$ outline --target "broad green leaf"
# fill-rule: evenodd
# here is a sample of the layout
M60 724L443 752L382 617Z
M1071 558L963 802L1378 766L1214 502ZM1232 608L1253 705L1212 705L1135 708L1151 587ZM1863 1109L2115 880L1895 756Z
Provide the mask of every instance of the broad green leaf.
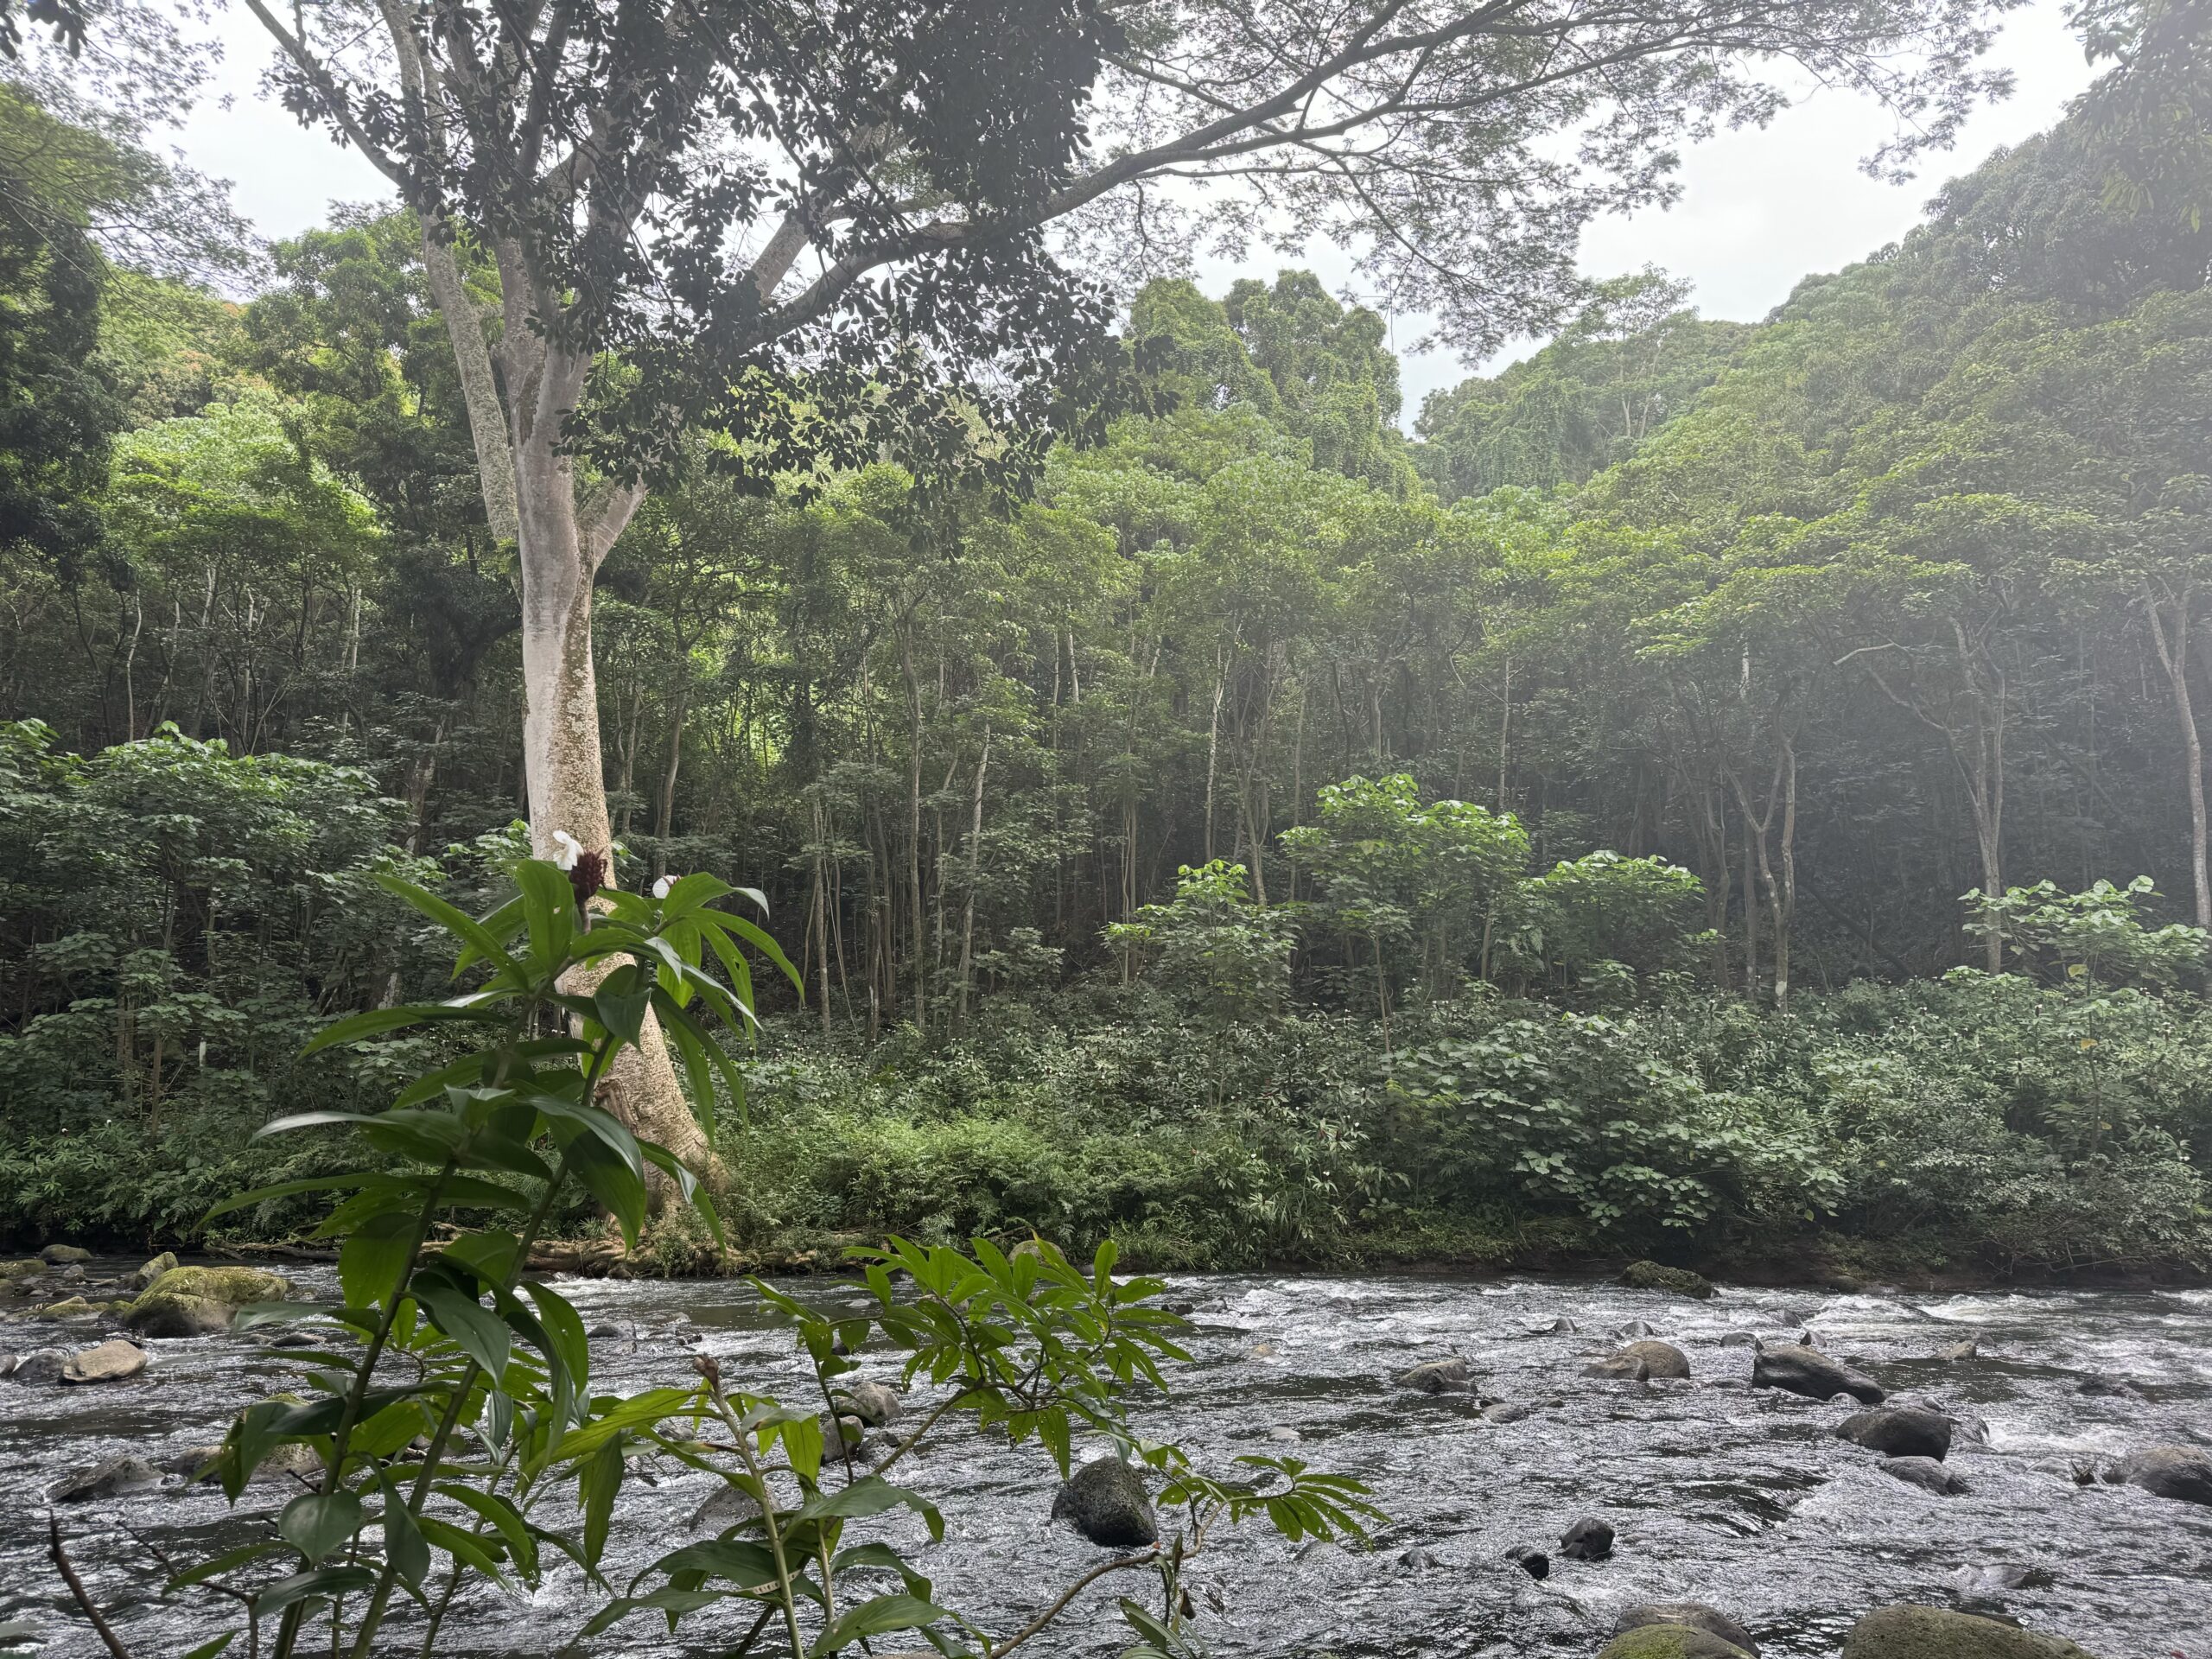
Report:
M815 1642L810 1652L817 1656L838 1653L869 1637L899 1630L919 1629L950 1616L944 1609L906 1592L895 1592L860 1603L842 1614Z
M350 1541L364 1525L365 1513L359 1499L351 1491L341 1489L332 1492L303 1494L291 1501L280 1514L276 1525L279 1535L298 1549L311 1567Z

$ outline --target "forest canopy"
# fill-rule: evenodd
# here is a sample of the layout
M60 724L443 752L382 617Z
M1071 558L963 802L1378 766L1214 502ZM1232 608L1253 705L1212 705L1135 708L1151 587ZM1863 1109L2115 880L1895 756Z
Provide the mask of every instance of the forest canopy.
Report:
M2212 1109L2190 1053L2212 911L2201 747L2205 587L2212 574L2212 225L2177 206L2204 159L2157 148L2154 192L2129 106L2099 99L1943 188L1915 231L1750 324L1710 321L1659 270L1593 285L1533 356L1427 399L1408 435L1386 319L1295 269L1211 295L1180 277L1145 282L1111 340L1114 393L1070 442L1045 442L1021 493L882 459L760 481L702 422L589 575L602 779L624 886L697 870L760 888L807 996L780 994L741 1143L760 1236L885 1222L930 1230L1046 1218L1199 1261L1350 1249L1356 1236L1446 1252L1547 1217L1583 1243L1830 1225L1879 1236L1923 1227L2007 1260L2170 1260L2202 1252ZM374 1089L356 1058L294 1058L315 1020L432 983L423 941L371 878L397 869L480 903L526 836L522 559L486 493L442 283L496 315L499 271L467 236L441 245L409 207L364 206L270 251L265 283L237 303L103 247L101 203L172 188L122 148L13 90L0 105L0 384L10 398L0 461L0 1172L12 1213L170 1236L217 1194L254 1122L304 1093ZM1894 1154L1945 1135L1986 1160L1954 1191L1897 1191ZM86 164L34 176L44 130L73 134ZM181 1120L206 1128L191 1167L147 1143ZM1263 1173L1228 1166L1239 1138L1267 1147ZM1943 1033L1991 1046L1969 1065Z

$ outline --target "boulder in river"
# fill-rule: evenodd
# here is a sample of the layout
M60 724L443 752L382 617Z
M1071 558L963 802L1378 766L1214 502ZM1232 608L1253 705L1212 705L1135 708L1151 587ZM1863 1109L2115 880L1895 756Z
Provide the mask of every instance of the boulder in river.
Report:
M63 1479L49 1490L48 1496L51 1502L69 1503L119 1496L160 1484L161 1472L140 1457L125 1455L108 1459Z
M2076 1392L2082 1395L2107 1397L2139 1401L2145 1398L2139 1389L2126 1381L2101 1374L2092 1374L2084 1377L2077 1385Z
M1859 1618L1846 1637L1840 1659L2094 1659L2071 1641L2033 1632L1999 1621L1929 1607L1895 1606L1876 1610Z
M256 1302L288 1300L291 1291L289 1283L281 1274L246 1267L171 1268L146 1288L124 1315L124 1325L140 1334L157 1338L189 1338L213 1334L228 1329L238 1308Z
M1464 1358L1454 1356L1418 1364L1397 1377L1398 1386L1434 1395L1470 1391L1474 1381L1471 1368Z
M753 1497L733 1485L721 1484L695 1509L687 1523L690 1531L719 1531L751 1521L760 1514L760 1505Z
M117 1338L73 1355L63 1366L60 1380L66 1383L82 1384L123 1381L143 1372L149 1361L145 1351L131 1342Z
M1699 1274L1685 1269L1670 1268L1645 1259L1631 1263L1623 1274L1619 1281L1624 1287L1664 1291L1700 1300L1710 1299L1715 1293L1713 1286Z
M87 1262L92 1259L92 1252L86 1249L64 1243L48 1243L40 1253L41 1260L52 1266L64 1266Z
M1656 1329L1646 1321L1638 1319L1630 1321L1617 1329L1614 1333L1615 1338L1624 1342L1656 1336Z
M179 1264L174 1252L163 1251L143 1263L130 1275L130 1283L134 1289L142 1292L148 1288L166 1273L176 1268Z
M1760 1340L1755 1333L1743 1331L1727 1332L1720 1339L1720 1345L1726 1347L1758 1347Z
M1518 1566L1532 1579L1541 1580L1548 1577L1550 1568L1549 1556L1543 1550L1529 1545L1516 1545L1505 1551L1505 1558Z
M1648 1377L1687 1379L1691 1376L1689 1362L1681 1350L1664 1341L1647 1339L1630 1343L1621 1352L1643 1362Z
M1699 1626L1672 1623L1657 1623L1640 1625L1614 1637L1600 1651L1598 1659L1751 1659L1750 1652Z
M1677 1625L1700 1630L1757 1658L1757 1643L1735 1619L1709 1605L1695 1602L1639 1603L1624 1611L1615 1622L1614 1635L1624 1635L1633 1630L1656 1625Z
M101 1310L81 1296L73 1296L47 1306L39 1310L41 1317L54 1319L89 1317L97 1313Z
M1562 1316L1554 1319L1552 1325L1541 1331L1533 1332L1530 1335L1571 1335L1578 1333L1578 1326L1571 1318Z
M1821 1401L1846 1393L1866 1404L1879 1404L1886 1396L1884 1389L1872 1378L1821 1353L1810 1345L1802 1344L1795 1346L1758 1349L1755 1357L1751 1380L1753 1387L1770 1387Z
M1594 1377L1641 1382L1647 1380L1650 1375L1649 1367L1644 1360L1624 1350L1597 1357L1584 1368L1584 1376Z
M1891 1406L1854 1414L1836 1427L1837 1436L1892 1459L1925 1458L1939 1461L1946 1457L1952 1440L1953 1425L1948 1415L1922 1407Z
M1878 1465L1882 1471L1896 1478L1941 1496L1962 1495L1969 1490L1963 1478L1944 1463L1928 1456L1885 1457Z
M1509 1423L1523 1420L1534 1414L1539 1408L1534 1402L1498 1402L1483 1408L1479 1414L1484 1421L1497 1423Z
M880 1427L899 1417L904 1407L899 1393L881 1382L857 1381L837 1390L844 1411L858 1418L868 1427Z
M2212 1450L2177 1445L2152 1447L2126 1458L2105 1476L2108 1483L2134 1484L2160 1497L2212 1506Z
M1069 1520L1090 1542L1118 1548L1134 1548L1157 1542L1158 1523L1139 1476L1117 1456L1109 1453L1079 1467L1055 1496L1051 1518Z
M59 1382L69 1358L67 1351L59 1348L49 1347L34 1350L19 1357L10 1375L11 1380L17 1383L35 1386Z
M1979 1350L1978 1340L1969 1339L1948 1347L1942 1351L1940 1357L1947 1362L1956 1363L1978 1357Z
M1610 1524L1599 1518L1586 1516L1576 1521L1561 1536L1558 1553L1566 1559L1594 1561L1605 1559L1611 1554L1616 1534Z

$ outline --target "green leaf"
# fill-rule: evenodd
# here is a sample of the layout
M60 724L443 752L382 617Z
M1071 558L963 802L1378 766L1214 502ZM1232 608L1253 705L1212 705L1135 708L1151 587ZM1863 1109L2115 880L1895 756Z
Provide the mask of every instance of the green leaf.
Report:
M457 1483L438 1484L436 1491L476 1513L495 1529L505 1544L510 1556L526 1580L534 1580L537 1573L537 1543L523 1516L503 1497Z
M340 1566L317 1568L294 1574L267 1587L255 1597L256 1611L264 1618L295 1603L315 1597L337 1597L372 1590L377 1576L365 1567Z
M416 1025L461 1022L500 1024L508 1017L499 1007L475 997L446 1002L405 1005L367 1010L337 1020L318 1032L302 1050L302 1055L310 1055L334 1046L346 1045L391 1031Z
M495 1557L482 1541L461 1529L429 1515L418 1515L416 1522L426 1541L435 1548L442 1551L458 1563L467 1566L506 1588L509 1584Z
M503 1320L446 1280L434 1280L426 1273L416 1277L411 1292L439 1329L482 1368L496 1386L504 1382L510 1351L510 1333Z
M194 1649L184 1656L184 1659L211 1659L226 1649L238 1633L234 1630L224 1633Z
M702 1590L688 1590L667 1586L643 1597L620 1599L607 1605L589 1621L580 1634L587 1637L601 1633L637 1611L657 1611L669 1614L672 1622L686 1613L728 1599L728 1592Z
M642 1156L635 1166L613 1150L606 1140L590 1128L573 1122L556 1122L552 1131L569 1162L569 1168L602 1206L614 1217L629 1247L634 1249L646 1215L648 1196L642 1175Z
M394 1211L369 1217L346 1238L340 1250L339 1268L341 1291L348 1306L385 1307L398 1287L415 1255L420 1222L419 1213Z
M613 1503L624 1477L623 1440L619 1433L607 1439L596 1453L582 1465L579 1471L579 1502L584 1516L583 1546L587 1562L595 1568L603 1554L611 1522Z
M533 859L518 862L512 870L521 898L532 957L541 970L549 970L567 959L578 921L576 892L568 875L550 861Z
M540 1324L547 1338L546 1355L553 1388L553 1416L547 1440L549 1452L588 1400L590 1363L588 1333L574 1305L543 1284L525 1281L521 1287L537 1308Z
M379 1480L383 1496L381 1520L385 1556L395 1572L411 1589L419 1592L432 1566L429 1545L389 1471L380 1472Z
M331 1492L304 1494L292 1500L281 1513L276 1523L278 1534L299 1550L309 1566L314 1566L352 1539L362 1528L365 1517L360 1500L353 1492L341 1489Z
M163 1594L196 1585L274 1554L290 1554L290 1546L275 1540L266 1540L234 1549L175 1575L163 1586Z
M862 1602L849 1609L817 1639L810 1652L818 1656L840 1652L866 1638L899 1630L919 1629L950 1616L943 1609L928 1601L904 1592L895 1592Z
M518 987L526 982L519 967L504 948L491 925L473 918L447 901L420 887L393 875L380 874L376 878L381 885L424 915L442 925L466 947L454 970L456 978L473 955L493 963L501 976ZM493 919L505 916L505 908L493 913Z
M677 1415L695 1413L700 1409L700 1391L696 1388L651 1389L628 1399L594 1402L601 1410L601 1415L563 1438L553 1456L556 1461L568 1462L587 1458L599 1451L609 1440L632 1429L649 1427Z

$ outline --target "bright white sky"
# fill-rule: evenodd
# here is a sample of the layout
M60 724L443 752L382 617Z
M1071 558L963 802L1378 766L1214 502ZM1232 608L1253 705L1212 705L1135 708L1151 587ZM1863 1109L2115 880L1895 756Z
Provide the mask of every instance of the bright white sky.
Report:
M1593 276L1611 276L1654 264L1694 283L1694 302L1707 316L1756 321L1784 299L1803 275L1840 268L1897 238L1916 221L1935 183L2051 124L2091 77L2078 41L2064 25L2062 0L2033 0L2010 21L1995 54L2018 78L2015 96L1974 116L1953 155L1933 160L1919 181L1895 187L1866 177L1856 165L1887 135L1888 120L1868 99L1827 90L1805 99L1766 130L1721 135L1684 157L1682 200L1673 208L1609 219L1592 227L1583 242L1582 266ZM240 7L217 15L227 55L217 78L219 93L196 111L176 139L188 162L232 182L236 202L268 238L291 236L322 220L330 202L376 200L389 194L383 180L356 156L305 130L257 92L266 54L257 23ZM1424 332L1419 319L1397 320L1408 426L1427 392L1455 383L1467 369L1447 353L1414 354L1408 348ZM1306 263L1341 291L1349 265L1332 248L1316 247ZM1273 275L1275 260L1246 271L1205 264L1203 284L1217 293L1238 274Z

